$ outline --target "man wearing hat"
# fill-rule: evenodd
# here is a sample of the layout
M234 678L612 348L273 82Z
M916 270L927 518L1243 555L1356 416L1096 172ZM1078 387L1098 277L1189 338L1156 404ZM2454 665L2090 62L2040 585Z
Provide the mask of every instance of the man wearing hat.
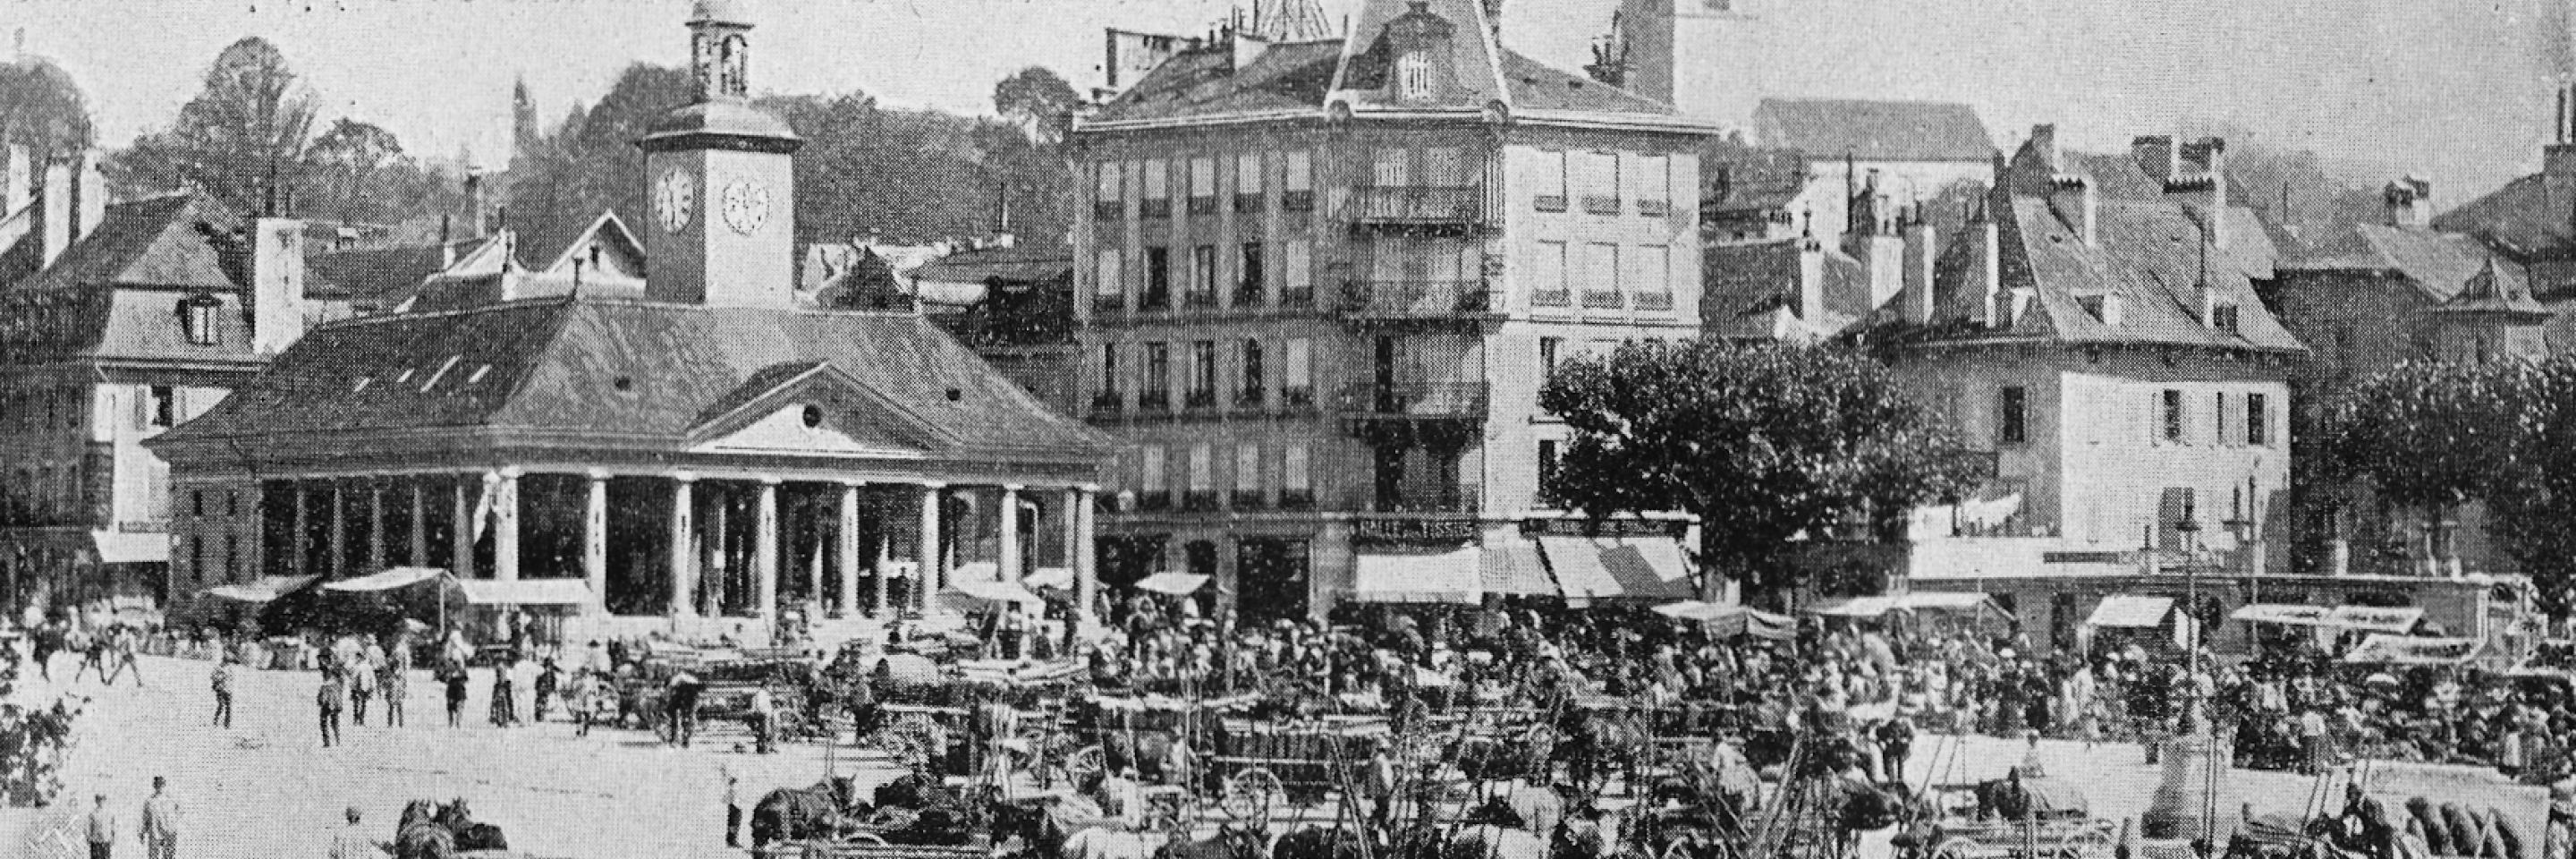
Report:
M139 836L144 846L148 859L175 859L179 833L179 809L177 803L165 791L167 778L157 775L152 778L153 793L143 806Z
M1362 789L1371 803L1370 819L1373 826L1384 826L1389 820L1397 787L1397 776L1389 741L1386 737L1381 736L1372 739L1372 753L1365 772L1366 777Z
M107 794L101 793L94 796L94 807L91 813L85 817L84 822L90 859L112 859L118 824L113 812L107 806Z
M328 855L329 859L382 859L389 851L385 843L371 837L361 826L361 810L354 805L345 810L345 825L333 834Z

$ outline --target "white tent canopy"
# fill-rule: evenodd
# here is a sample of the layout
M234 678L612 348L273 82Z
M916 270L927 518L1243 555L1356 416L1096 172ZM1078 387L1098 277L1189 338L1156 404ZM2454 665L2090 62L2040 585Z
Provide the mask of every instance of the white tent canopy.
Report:
M264 603L300 589L318 577L312 576L271 576L248 582L221 586L208 589L205 593L211 596L243 602Z
M445 569L422 567L393 567L368 576L326 583L324 587L329 590L345 592L374 592L390 590L437 579L447 575Z
M1138 589L1174 595L1185 595L1195 592L1208 581L1209 576L1180 573L1157 573L1137 582L1134 586Z
M2330 611L2327 607L2296 604L2248 604L2237 609L2229 615L2230 619L2254 623L2268 623L2284 625L2315 626L2327 625L2327 619Z
M2133 628L2152 628L2160 626L2173 609L2173 599L2169 597L2121 594L2106 597L2096 607L2087 620L2087 624L2096 627Z

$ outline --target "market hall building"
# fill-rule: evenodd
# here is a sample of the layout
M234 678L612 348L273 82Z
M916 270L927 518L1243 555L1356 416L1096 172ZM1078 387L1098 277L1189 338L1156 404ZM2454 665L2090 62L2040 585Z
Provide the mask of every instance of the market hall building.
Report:
M220 405L151 442L172 465L175 546L229 533L255 534L256 558L222 579L173 571L197 590L269 576L357 577L400 566L441 567L461 579L508 583L473 590L545 603L576 593L581 615L648 616L662 629L694 616L773 620L783 604L843 613L891 605L925 606L940 591L1055 567L1090 601L1092 501L1111 447L1104 436L1049 409L914 311L830 311L803 304L795 289L793 154L802 143L783 123L748 104L748 25L733 3L701 0L689 20L699 99L657 120L643 140L652 217L642 230L650 269L639 284L526 279L427 284L409 311L320 325ZM237 493L258 502L236 507L195 501Z

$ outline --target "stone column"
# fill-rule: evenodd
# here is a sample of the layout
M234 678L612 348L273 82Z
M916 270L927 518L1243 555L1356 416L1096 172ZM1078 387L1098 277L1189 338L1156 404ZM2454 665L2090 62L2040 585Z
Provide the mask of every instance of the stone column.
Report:
M1062 493L1062 509L1058 515L1061 545L1062 564L1069 574L1078 567L1077 558L1080 552L1082 520L1081 513L1085 498L1082 490L1077 487L1069 487Z
M1072 490L1073 508L1067 512L1067 522L1072 523L1074 552L1069 561L1075 577L1077 629L1087 635L1099 623L1095 611L1099 587L1096 572L1096 524L1095 497L1099 487L1085 485Z
M293 527L294 531L290 545L293 554L291 568L296 575L311 575L309 560L310 531L309 526L310 506L309 491L306 484L299 480L294 483L295 506Z
M347 532L347 511L345 486L337 480L331 482L332 491L330 507L329 555L323 567L324 575L329 578L341 578L345 572Z
M753 564L757 579L755 595L759 617L773 622L777 618L779 560L779 524L778 501L779 481L774 478L761 478L757 503L757 516L753 538Z
M728 585L731 572L730 493L719 488L714 496L707 547L708 564L705 569L712 573L701 587L700 599L705 603L704 615L715 617L723 615L723 597Z
M485 475L485 482L492 486L493 506L493 529L495 552L494 580L515 582L519 577L519 479L522 472L513 467Z
M409 516L408 547L406 561L409 566L423 567L431 566L426 529L427 519L426 509L427 493L418 476L409 480L410 505L408 509Z
M668 612L676 617L689 617L697 614L692 599L696 583L696 554L694 542L693 474L686 472L674 473L668 554L670 588Z
M1018 582L1022 577L1022 548L1020 544L1020 493L1025 487L1014 484L1005 484L1000 494L999 526L998 579L1004 582Z
M943 491L946 484L933 482L923 484L921 515L920 558L914 596L916 607L925 610L929 608L942 580L943 557L941 536Z
M369 574L386 569L385 507L384 503L385 489L380 483L371 483L369 487Z
M461 580L476 577L474 555L477 502L470 494L477 486L475 480L459 479L453 485L451 552L451 574Z
M608 474L592 470L588 475L586 505L583 530L583 568L592 596L592 610L604 614L608 583L607 542Z
M839 501L839 526L836 543L839 576L838 605L844 616L854 616L861 610L857 580L860 574L858 531L860 482L843 483Z

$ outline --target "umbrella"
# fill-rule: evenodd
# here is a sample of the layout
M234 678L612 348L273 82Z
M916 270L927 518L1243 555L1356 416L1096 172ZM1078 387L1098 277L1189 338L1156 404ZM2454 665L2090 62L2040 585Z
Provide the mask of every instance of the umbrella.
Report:
M2391 674L2381 672L2372 674L2365 678L2363 682L2368 685L2394 687L2400 685L2400 680Z
M941 679L940 667L929 658L915 654L890 654L882 658L889 678L900 681L931 682Z

